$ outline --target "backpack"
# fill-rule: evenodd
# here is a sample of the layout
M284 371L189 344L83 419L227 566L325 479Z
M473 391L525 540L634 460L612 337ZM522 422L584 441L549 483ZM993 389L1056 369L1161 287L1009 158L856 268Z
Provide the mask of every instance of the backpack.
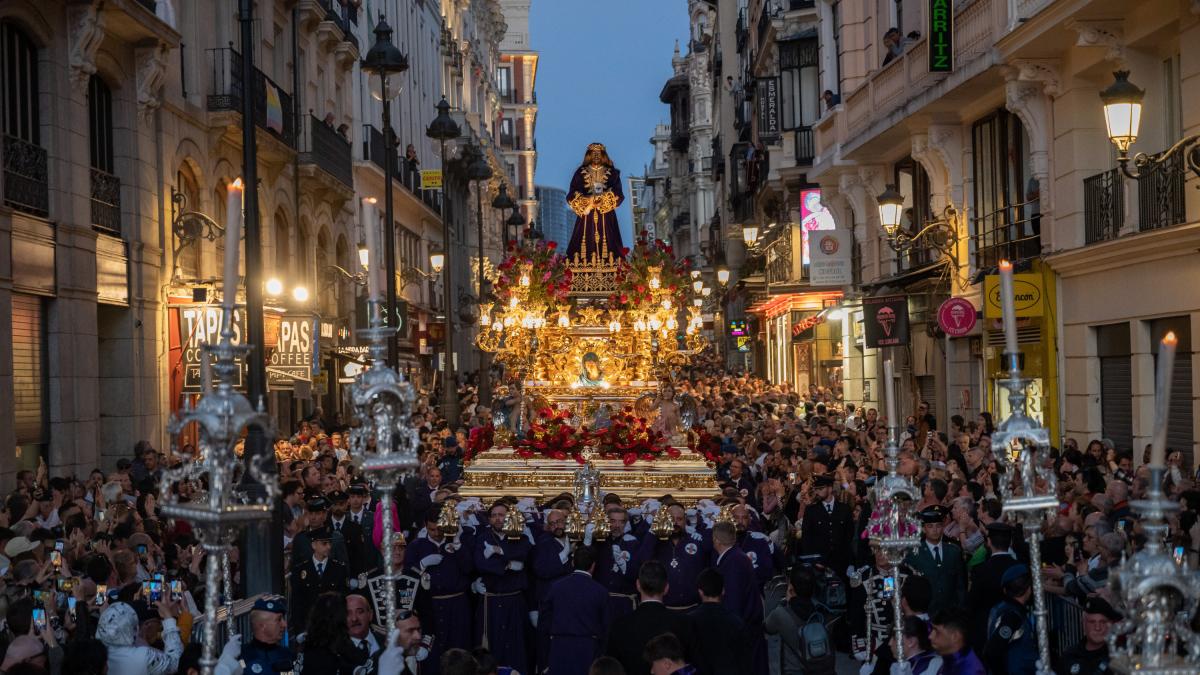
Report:
M825 624L824 616L818 611L811 614L807 620L802 620L790 607L789 610L799 625L798 630L799 654L805 675L822 675L826 673L832 675L835 671L836 658L834 645Z

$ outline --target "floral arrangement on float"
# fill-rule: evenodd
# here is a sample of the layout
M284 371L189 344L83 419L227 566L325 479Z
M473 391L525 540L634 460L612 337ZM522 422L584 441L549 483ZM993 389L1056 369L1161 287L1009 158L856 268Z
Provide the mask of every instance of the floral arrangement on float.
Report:
M645 419L634 414L632 406L626 406L620 411L611 415L608 426L594 431L591 435L591 445L603 457L620 457L625 465L632 465L639 459L650 461L664 455L673 459L680 457L680 451L669 444L668 440L661 431L652 430Z
M494 446L495 440L495 427L493 423L489 423L484 426L472 428L469 434L467 445L464 454L464 461L469 461L478 455Z
M581 453L591 439L591 433L585 425L576 427L571 424L571 413L566 410L557 410L550 408L543 408L532 423L525 438L518 442L515 449L517 455L527 460L539 456L562 460L573 458L582 465L585 461Z
M626 256L619 271L618 289L609 297L609 306L621 309L639 311L658 309L664 298L670 299L677 308L684 300L690 264L687 259L676 260L671 246L658 239L650 240L643 234L638 239L633 249L625 248L622 252Z
M705 429L701 428L698 433L695 431L688 431L688 448L694 452L698 453L704 456L707 461L713 463L719 463L721 451L722 442L720 438L711 434Z
M527 238L519 248L514 241L509 246L510 256L498 265L496 282L494 288L496 295L512 309L519 305L545 308L567 302L573 274L568 266L566 258L556 253L557 243L553 241L531 240Z

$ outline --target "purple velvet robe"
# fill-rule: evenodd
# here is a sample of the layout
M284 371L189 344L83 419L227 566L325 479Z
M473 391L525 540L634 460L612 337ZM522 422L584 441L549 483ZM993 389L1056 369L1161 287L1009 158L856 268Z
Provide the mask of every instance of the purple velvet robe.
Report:
M615 260L621 258L623 246L615 208L603 214L595 209L585 216L576 211L576 220L572 236L566 252L568 259L573 259L577 253L581 253L585 259L597 254L603 255L607 250ZM585 173L590 167L582 166L574 173L567 197L568 205L578 198L591 195L592 191L586 183ZM616 168L609 168L605 191L611 192L616 198L616 206L620 205L624 199L620 173Z

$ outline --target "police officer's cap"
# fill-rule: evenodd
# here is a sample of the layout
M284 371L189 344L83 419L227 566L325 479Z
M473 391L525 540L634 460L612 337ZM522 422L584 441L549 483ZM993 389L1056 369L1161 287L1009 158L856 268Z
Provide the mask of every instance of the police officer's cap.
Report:
M329 502L324 496L317 496L308 500L306 506L307 510L311 512L317 512L327 510L329 507Z
M370 493L367 485L360 483L356 483L349 486L348 491L348 495L361 496L366 496Z
M274 596L260 598L256 600L252 608L253 611L264 611L279 614L287 614L286 602L282 597Z
M1118 621L1122 619L1123 615L1112 607L1110 603L1103 598L1098 596L1093 596L1088 598L1087 602L1084 609L1084 614L1099 614L1104 616L1111 621Z
M326 527L321 527L310 531L309 535L311 540L315 542L323 540L327 541L332 539L332 535L330 529Z
M1005 586L1014 581L1022 577L1030 575L1030 569L1025 565L1019 563L1008 568L1001 577L1001 585Z
M339 503L344 502L348 500L348 493L338 490L330 492L327 496L328 500L333 503Z
M834 483L833 477L826 475L819 475L813 478L814 487L819 488L828 487L832 487Z
M920 512L920 517L923 524L939 524L944 522L947 513L944 507L937 505L933 505Z

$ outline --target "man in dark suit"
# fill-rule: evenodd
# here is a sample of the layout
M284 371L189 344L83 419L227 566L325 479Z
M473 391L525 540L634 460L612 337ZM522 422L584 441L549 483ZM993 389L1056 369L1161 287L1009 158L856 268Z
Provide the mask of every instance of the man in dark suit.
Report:
M813 502L804 509L800 546L802 555L820 555L824 563L840 575L844 574L850 562L850 547L846 544L853 541L854 535L853 514L849 507L834 499L833 479L825 475L819 475L813 478Z
M308 500L306 506L307 530L297 534L292 543L292 553L289 568L294 568L300 563L312 557L313 553L311 531L328 527L329 502L324 496L316 495ZM331 556L349 570L349 558L344 538L340 532L330 532L332 545Z
M739 675L744 672L751 655L749 637L742 619L721 604L725 585L721 574L710 568L701 572L698 579L698 589L702 604L689 612L698 635L705 636L698 642L696 651L691 662L705 675Z
M375 522L375 513L370 504L370 487L364 483L353 483L347 488L348 500L347 518L362 529L370 563L368 569L382 568L383 562L380 552L373 542L373 533Z
M549 644L546 664L549 672L558 675L586 675L592 662L600 653L607 621L608 591L591 577L595 567L595 554L589 546L579 546L572 553L574 572L553 583L543 598L540 606L539 625L548 636Z
M666 632L674 633L684 645L689 657L696 650L695 629L688 614L670 611L662 602L668 588L666 567L658 560L648 560L641 565L636 583L640 598L640 605L622 621L613 625L608 636L605 653L622 663L625 673L649 673L652 665L643 659L644 647L655 637Z
M349 573L351 577L357 577L373 568L369 549L362 526L354 523L348 514L348 494L341 491L333 491L327 497L331 504L330 514L328 520L328 524L333 531L342 535L347 551Z
M999 520L987 525L987 544L990 556L972 570L970 587L966 606L971 613L972 623L971 641L977 653L982 653L986 639L988 616L991 609L1005 599L1000 581L1007 570L1018 563L1016 556L1012 549L1012 539L1016 529L1010 525Z
M292 614L288 625L294 627L296 635L303 632L307 625L308 614L316 599L321 593L329 591L345 592L348 585L348 572L345 565L331 556L332 542L330 529L322 527L308 532L311 543L311 557L293 566L290 579L292 600L291 605Z
M363 591L353 591L346 596L347 622L347 630L353 647L346 656L348 661L356 666L367 666L369 672L375 672L378 659L382 651L388 645L386 632L373 626L374 616L371 601Z
M721 575L724 582L724 594L722 604L741 619L753 632L763 621L763 607L753 565L748 557L736 544L736 535L735 526L728 522L720 522L713 525L712 538L716 561L715 568Z
M943 507L935 505L927 508L920 514L923 525L923 538L916 551L908 556L905 562L914 572L927 578L932 588L932 598L929 611L933 616L945 609L963 606L965 601L965 572L961 549L955 544L943 539L943 525L948 511Z

